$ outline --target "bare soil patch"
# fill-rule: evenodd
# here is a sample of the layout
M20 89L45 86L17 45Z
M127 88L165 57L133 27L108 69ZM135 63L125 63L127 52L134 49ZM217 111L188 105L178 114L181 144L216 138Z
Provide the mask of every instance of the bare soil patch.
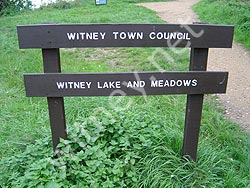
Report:
M235 122L241 125L243 130L250 131L250 67L250 52L246 50L239 44L234 42L232 49L210 49L209 54L208 70L219 71L229 71L229 79L228 84L227 93L223 95L218 95L218 101L221 103L225 110L225 116ZM199 0L177 0L177 1L154 3L141 3L140 5L148 8L157 12L160 18L170 23L189 24L199 21L198 16L193 12L192 7L195 4L199 2Z

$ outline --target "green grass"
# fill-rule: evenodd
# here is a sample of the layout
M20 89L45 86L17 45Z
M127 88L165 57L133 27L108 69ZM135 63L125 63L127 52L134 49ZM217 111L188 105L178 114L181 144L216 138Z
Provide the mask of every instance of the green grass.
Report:
M236 1L238 0L223 0L219 1L215 0L201 0L194 8L194 9L199 15L201 20L205 22L207 22L211 24L230 24L235 25L235 40L241 43L248 49L250 49L250 4L248 0Z
M22 73L42 72L41 50L22 50L18 49L16 30L16 24L33 24L45 22L68 23L163 23L153 12L142 7L136 6L129 0L120 2L109 0L108 5L104 6L95 6L93 1L86 1L76 8L62 10L60 9L44 8L40 10L25 12L19 15L0 18L0 75L1 79L0 118L0 187L125 187L202 187L241 188L250 186L250 139L248 133L241 132L239 127L223 118L223 111L217 105L213 97L206 97L202 121L197 163L192 162L181 158L181 154L186 96L159 96L114 98L102 97L89 97L65 98L65 104L67 124L69 131L69 140L61 143L63 154L59 159L53 158L54 154L51 150L51 139L46 99L42 98L29 98L25 97ZM183 56L176 55L170 49L140 48L106 48L90 49L61 49L61 61L63 72L90 72L139 71L158 70L149 60L153 58L164 70L188 70L189 51L185 52ZM175 63L166 61L164 53L171 54L175 59ZM114 112L114 107L122 109ZM101 125L105 129L98 129ZM86 130L91 136L86 134Z

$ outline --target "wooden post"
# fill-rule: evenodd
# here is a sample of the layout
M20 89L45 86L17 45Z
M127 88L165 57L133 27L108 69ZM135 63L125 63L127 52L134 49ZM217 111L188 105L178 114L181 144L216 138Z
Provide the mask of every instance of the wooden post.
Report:
M189 156L192 160L196 161L197 156L197 152L199 135L201 120L203 101L204 94L196 94L194 95L188 95L187 98L186 110L185 123L184 131L183 146L183 150L182 152L183 156ZM208 49L209 48L193 48L191 49L190 62L190 71L206 71L207 67Z
M64 101L63 97L47 97L49 113L51 130L52 134L53 149L56 150L56 146L57 146L60 140L60 138L66 139L67 138L66 127L65 113L64 106ZM59 48L54 48L56 49L42 49L43 62L44 70L45 73L59 73L61 72L60 61L60 52Z

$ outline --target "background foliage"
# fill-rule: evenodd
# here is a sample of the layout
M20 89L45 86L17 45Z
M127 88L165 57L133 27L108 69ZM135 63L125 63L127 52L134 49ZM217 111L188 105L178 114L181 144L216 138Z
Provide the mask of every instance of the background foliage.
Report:
M31 8L31 4L32 5L30 0L1 0L0 3L0 16L5 15L13 15L19 12L24 10L29 9Z

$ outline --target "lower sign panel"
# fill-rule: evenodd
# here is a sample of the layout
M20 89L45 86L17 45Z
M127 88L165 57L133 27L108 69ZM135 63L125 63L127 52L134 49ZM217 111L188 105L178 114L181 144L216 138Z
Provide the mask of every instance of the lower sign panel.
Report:
M228 74L227 72L213 72L189 71L187 72L158 72L126 73L89 73L69 74L58 73L36 74L25 74L24 77L26 92L27 97L53 97L76 96L126 96L149 95L183 94L202 94L225 93L227 84Z

